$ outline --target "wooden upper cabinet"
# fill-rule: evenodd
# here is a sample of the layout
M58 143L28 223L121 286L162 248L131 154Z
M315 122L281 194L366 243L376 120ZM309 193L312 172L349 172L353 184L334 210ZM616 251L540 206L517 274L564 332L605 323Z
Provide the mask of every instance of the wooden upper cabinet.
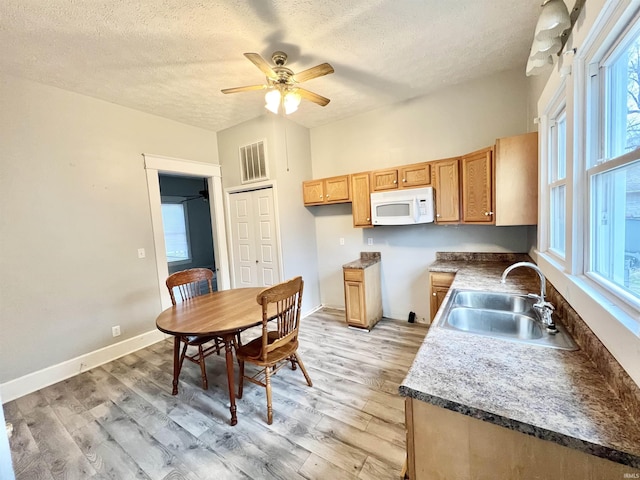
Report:
M325 199L326 203L347 202L351 200L350 191L350 178L348 174L344 176L334 177L325 179Z
M388 169L384 170L379 170L371 172L372 191L381 191L394 189L398 189L398 169Z
M406 188L419 187L431 185L431 165L428 163L419 163L421 164L408 165L400 168L400 188Z
M510 225L537 225L538 185L538 135L536 131L527 134L497 139L495 150L495 224L499 226Z
M340 176L317 180L307 181L303 182L303 200L305 205L318 205L332 203L342 203L351 201L350 188L350 175Z
M461 157L462 184L461 182L462 204L462 221L465 223L483 223L490 224L494 223L493 196L493 191L492 148L486 148Z
M353 174L351 178L352 204L352 209L353 223L354 227L372 227L371 216L370 187L370 176L368 172L358 174Z
M307 181L303 182L303 200L305 205L309 205L320 204L324 203L324 180L314 180L312 181Z
M431 185L431 165L426 162L422 163L407 165L391 169L378 170L371 172L371 189L373 192L378 191L426 186Z
M434 175L434 181L436 216L436 223L456 223L460 221L459 171L459 158L445 160L432 163Z

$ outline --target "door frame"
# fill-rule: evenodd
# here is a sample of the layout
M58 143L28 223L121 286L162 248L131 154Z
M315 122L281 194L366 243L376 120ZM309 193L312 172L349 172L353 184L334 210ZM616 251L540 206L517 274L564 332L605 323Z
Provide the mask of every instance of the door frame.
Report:
M206 178L210 195L210 209L217 282L217 290L225 290L230 288L229 264L228 249L221 171L220 165L181 159L152 154L143 154L147 182L158 277L158 286L163 310L171 306L171 300L165 282L169 274L166 253L163 224L162 219L159 174L166 174L188 176L194 176Z
M228 245L232 245L231 234L231 203L230 194L239 193L262 189L271 188L273 192L274 212L277 247L279 258L278 265L280 281L284 281L284 274L280 227L279 210L278 206L277 183L274 179L250 184L233 187L228 187L224 189L226 205L226 221L228 241ZM229 249L229 256L228 263L232 288L236 287L235 271L234 267L234 254L233 249Z

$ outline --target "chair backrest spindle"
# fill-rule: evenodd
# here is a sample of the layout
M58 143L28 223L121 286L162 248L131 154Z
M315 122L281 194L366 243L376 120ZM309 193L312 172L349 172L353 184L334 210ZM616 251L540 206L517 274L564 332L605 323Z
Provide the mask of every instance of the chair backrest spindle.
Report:
M288 281L263 290L257 295L256 302L262 305L262 359L266 360L268 353L285 343L297 340L300 321L300 312L304 283L301 277L296 277ZM277 322L276 332L277 338L269 338L268 322L274 318ZM275 316L269 316L269 305L275 305L276 311Z
M167 278L166 283L168 289L171 297L172 304L176 306L176 301L174 289L176 287L183 302L202 294L201 282L207 281L208 293L213 292L212 283L213 273L210 269L204 268L195 268L177 272L171 275Z

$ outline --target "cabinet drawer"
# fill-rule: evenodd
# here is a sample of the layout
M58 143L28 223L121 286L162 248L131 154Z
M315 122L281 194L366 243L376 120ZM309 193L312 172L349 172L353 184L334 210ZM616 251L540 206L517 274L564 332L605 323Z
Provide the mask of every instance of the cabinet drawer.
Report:
M344 269L344 280L346 281L350 281L363 282L364 280L364 270L362 269Z
M431 280L431 286L444 287L448 288L452 283L456 273L442 272L430 272Z

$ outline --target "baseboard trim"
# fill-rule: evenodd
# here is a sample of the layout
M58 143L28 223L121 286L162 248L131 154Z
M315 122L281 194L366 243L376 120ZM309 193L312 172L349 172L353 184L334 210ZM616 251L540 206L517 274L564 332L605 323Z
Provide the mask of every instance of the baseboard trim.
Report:
M163 340L166 338L165 334L156 329L80 356L9 381L0 385L0 396L3 404L43 388L81 373Z

